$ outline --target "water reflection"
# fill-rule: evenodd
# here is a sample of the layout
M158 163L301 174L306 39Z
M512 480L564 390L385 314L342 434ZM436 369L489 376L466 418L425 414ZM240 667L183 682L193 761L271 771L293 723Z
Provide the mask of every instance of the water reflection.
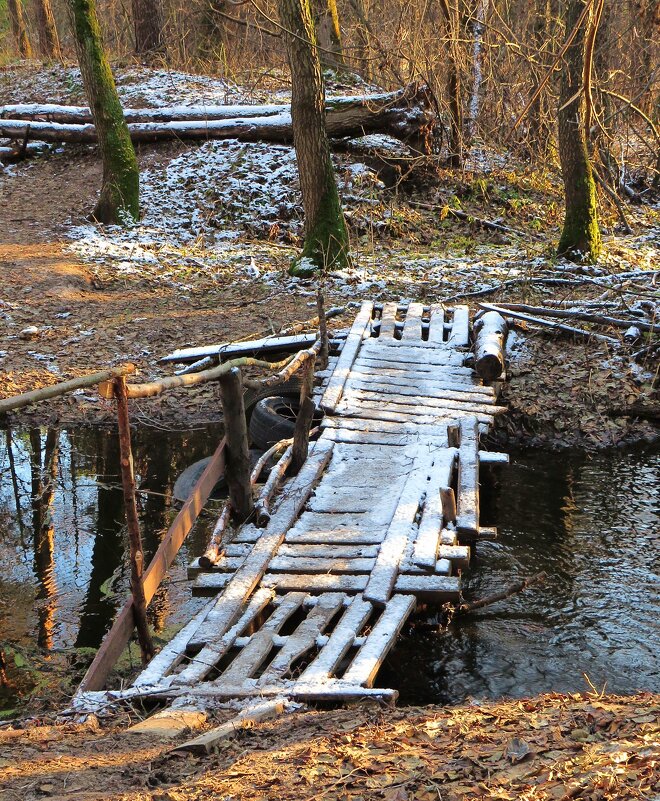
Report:
M421 634L408 637L389 658L378 682L399 688L403 703L458 702L469 696L480 697L518 696L548 691L575 691L587 689L584 672L596 686L623 693L639 689L660 690L660 632L658 624L658 534L660 519L657 494L660 453L570 454L557 455L536 453L515 457L511 466L500 473L496 484L483 494L483 513L489 524L499 525L500 540L480 545L468 576L469 592L476 596L488 596L523 578L545 570L549 578L545 585L484 609L452 627L448 635Z
M126 542L119 465L119 443L114 429L82 428L60 430L53 428L3 432L4 448L0 447L0 601L0 643L35 643L46 652L54 648L97 647L130 588L125 555ZM211 453L221 433L216 426L195 431L167 432L142 427L134 432L133 439L140 518L147 560L154 553L176 512L171 503L171 488L178 473L190 463ZM199 548L205 536L204 520L181 553L178 565L158 592L150 607L151 623L158 632L169 622L182 622L199 602L189 600L184 567L190 557L190 548Z

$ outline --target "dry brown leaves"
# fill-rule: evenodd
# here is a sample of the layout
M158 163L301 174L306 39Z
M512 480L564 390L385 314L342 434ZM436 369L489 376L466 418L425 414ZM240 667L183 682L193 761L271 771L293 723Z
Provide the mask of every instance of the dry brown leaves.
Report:
M548 695L520 701L488 702L458 707L407 708L383 711L362 706L346 710L301 712L248 729L208 757L167 753L171 745L157 746L136 737L126 738L118 727L102 733L75 731L58 735L48 728L41 740L35 730L4 743L0 793L3 799L64 798L82 799L105 798L119 801L199 801L206 799L309 801L322 798L327 801L465 801L474 799L566 801L575 798L603 801L656 798L660 788L658 735L660 731L660 696L645 694L631 697Z

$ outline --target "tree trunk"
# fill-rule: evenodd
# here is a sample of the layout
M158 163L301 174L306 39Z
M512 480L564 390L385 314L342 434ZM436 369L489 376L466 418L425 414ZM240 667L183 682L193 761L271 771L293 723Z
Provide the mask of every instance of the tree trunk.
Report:
M23 15L22 0L8 0L8 7L12 30L16 41L19 53L24 58L32 58L32 49L28 37Z
M40 52L45 58L52 59L61 59L61 51L54 17L50 0L36 0L34 5L38 31Z
M84 87L94 121L103 163L103 178L100 196L92 216L101 222L111 224L122 224L129 220L136 221L139 215L139 173L135 153L123 114L111 69L103 48L95 0L68 0L72 16L72 25Z
M342 51L341 34L336 0L312 0L312 6L314 18L314 22L319 48L319 57L322 68L336 70L344 66L344 60Z
M291 273L299 275L312 272L316 269L335 269L344 267L349 263L348 236L336 184L325 123L325 92L314 32L309 0L279 0L281 22L287 31L287 47L292 79L292 94L291 111L294 140L305 214L305 239L302 257L291 266Z
M138 56L145 57L153 56L162 50L164 44L162 14L159 4L159 0L132 0L132 5L135 41L135 52Z
M461 169L463 164L462 127L461 90L458 51L458 21L457 14L451 7L448 0L441 0L440 4L445 20L445 25L448 48L448 68L447 91L449 100L450 130L449 156L448 160L451 167L455 169Z
M467 123L467 132L469 140L474 136L479 110L479 101L482 78L482 68L481 63L483 39L486 18L489 4L488 0L478 0L472 25L473 40L472 45L472 60L473 82L469 106L469 111Z
M601 249L601 240L597 214L595 184L589 159L584 125L585 101L583 90L583 74L585 59L585 35L589 22L590 13L566 53L562 71L558 118L559 150L565 197L565 218L557 254L573 260L596 261ZM584 7L583 0L567 0L565 7L566 31L572 32Z

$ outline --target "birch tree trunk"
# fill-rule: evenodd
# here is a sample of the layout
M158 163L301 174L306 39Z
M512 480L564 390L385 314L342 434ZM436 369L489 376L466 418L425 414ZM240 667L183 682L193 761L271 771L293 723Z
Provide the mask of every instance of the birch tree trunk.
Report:
M139 173L135 154L108 60L104 52L96 9L95 0L68 0L71 12L74 37L85 91L95 125L103 163L103 176L101 193L92 217L99 221L110 224L121 224L139 219Z
M481 66L483 37L488 9L488 0L477 0L475 15L472 26L473 35L472 54L473 83L469 106L469 111L467 123L467 133L470 140L474 136L479 110L479 102L482 79L482 64Z
M309 0L279 0L281 22L287 32L286 37L292 84L291 110L294 141L305 215L305 238L302 257L292 265L290 272L295 275L309 274L316 269L337 269L349 264L348 236L336 184L325 123L325 95Z
M61 59L61 50L54 17L50 0L35 0L34 6L39 40L39 46L41 55L49 59Z
M22 0L8 0L8 8L12 30L20 56L24 58L32 58L32 50L27 33L23 13Z
M588 28L590 12L566 53L562 70L558 117L559 151L565 195L565 216L563 228L557 251L559 255L578 261L595 261L601 250L601 237L598 223L595 184L588 153L584 122L585 112L585 99L583 89L583 76L585 61L585 32ZM565 0L565 20L567 33L573 31L584 8L584 0Z

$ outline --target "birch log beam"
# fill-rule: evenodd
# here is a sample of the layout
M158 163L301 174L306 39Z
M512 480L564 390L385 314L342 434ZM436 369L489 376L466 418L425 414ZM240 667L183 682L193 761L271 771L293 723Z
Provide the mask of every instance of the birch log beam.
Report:
M504 351L508 328L506 321L501 315L493 311L489 311L479 317L474 324L475 342L475 369L478 375L485 381L492 381L500 377L505 367Z

